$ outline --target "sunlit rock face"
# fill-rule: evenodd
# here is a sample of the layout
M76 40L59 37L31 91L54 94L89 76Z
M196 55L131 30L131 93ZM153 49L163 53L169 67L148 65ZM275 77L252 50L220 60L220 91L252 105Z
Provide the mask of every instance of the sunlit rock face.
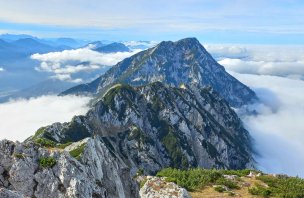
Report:
M224 67L217 63L199 42L196 38L186 38L176 42L164 41L154 47L127 58L111 68L110 70L100 77L88 84L85 84L74 87L62 93L65 94L98 94L103 93L110 87L117 83L122 83L136 86L140 86L159 81L169 85L178 87L182 84L194 85L198 87L209 86L213 88L216 91L233 106L238 107L242 105L250 103L257 99L255 93L246 86L237 80L225 71Z

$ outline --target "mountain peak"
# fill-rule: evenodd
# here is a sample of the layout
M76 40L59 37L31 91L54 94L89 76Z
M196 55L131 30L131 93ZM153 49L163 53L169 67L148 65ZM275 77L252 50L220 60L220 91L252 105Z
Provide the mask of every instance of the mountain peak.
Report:
M79 86L65 92L63 94L79 94L91 92L93 89L93 94L101 94L113 85L118 83L127 84L135 86L140 86L159 81L168 85L178 87L182 84L186 85L209 86L213 88L217 92L233 106L239 106L250 103L254 99L256 99L255 93L246 86L227 73L224 68L224 67L217 63L196 38L186 38L175 42L169 41L163 41L154 47L136 54L122 61L114 66L98 79L85 86Z
M189 38L184 38L177 41L174 43L181 44L196 44L201 45L198 39L194 37L187 37Z
M156 46L154 47L157 49L162 49L167 50L171 48L172 50L172 48L176 49L181 48L184 50L191 49L201 49L202 51L206 51L205 49L200 43L197 39L198 38L191 37L189 38L185 38L174 42L170 41L163 41Z

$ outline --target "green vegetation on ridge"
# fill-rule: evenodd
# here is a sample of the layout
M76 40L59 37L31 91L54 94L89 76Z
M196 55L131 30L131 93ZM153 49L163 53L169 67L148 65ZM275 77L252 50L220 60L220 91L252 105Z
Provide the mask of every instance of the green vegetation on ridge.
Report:
M199 191L208 186L214 186L214 190L218 192L233 192L229 191L226 191L225 186L230 190L239 189L244 178L248 179L247 175L252 171L256 173L260 173L262 174L254 176L254 182L250 187L246 188L250 194L255 195L259 197L272 197L295 198L304 198L304 179L296 177L291 177L283 175L276 175L278 176L264 174L260 172L246 169L244 170L226 170L204 169L199 168L186 170L181 170L170 168L166 168L157 173L157 176L162 177L166 177L166 181L174 182L190 191ZM238 177L235 179L226 179L223 175L235 175Z
M193 191L201 189L206 186L209 185L224 185L233 189L235 189L239 187L237 185L234 181L226 179L223 176L224 172L222 170L208 169L200 169L200 168L185 170L181 170L170 168L166 168L157 173L157 176L162 177L167 177L167 181L175 182L177 184L185 188L190 191ZM244 175L245 171L238 174L243 175ZM249 170L245 172L248 173L251 171Z

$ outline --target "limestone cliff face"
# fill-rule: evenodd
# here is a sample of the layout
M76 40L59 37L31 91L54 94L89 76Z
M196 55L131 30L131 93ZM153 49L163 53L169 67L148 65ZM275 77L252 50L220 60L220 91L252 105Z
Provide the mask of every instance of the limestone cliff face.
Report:
M122 161L112 156L105 145L97 139L87 138L69 146L64 149L54 148L43 148L35 143L31 142L23 143L16 143L9 141L3 139L0 143L0 197L14 197L59 198L73 197L82 198L103 198L108 197L119 198L139 197L138 192L138 185L131 178L128 166ZM73 150L81 145L85 145L82 153L78 161L69 155L69 151ZM42 159L53 159L55 164L47 166L43 166Z
M125 85L116 85L94 104L91 110L84 116L75 117L72 122L61 124L57 123L46 128L39 137L46 138L56 142L63 143L70 141L77 141L90 136L101 136L101 141L105 143L110 150L130 167L133 174L137 169L142 169L147 173L154 173L165 167L188 168L194 167L239 169L252 166L251 145L249 134L243 127L240 120L235 113L223 99L210 88L201 89L189 86L182 88L171 87L158 82L149 85L135 88Z

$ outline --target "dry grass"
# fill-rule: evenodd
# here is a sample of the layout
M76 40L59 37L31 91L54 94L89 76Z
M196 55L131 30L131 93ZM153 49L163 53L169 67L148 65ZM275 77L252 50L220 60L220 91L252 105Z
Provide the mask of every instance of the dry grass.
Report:
M240 182L238 182L238 183L241 188L236 190L232 190L232 191L234 194L235 195L230 195L230 194L226 192L222 193L215 191L213 187L211 186L209 186L205 188L200 191L190 192L192 198L229 198L233 197L252 198L258 198L258 196L251 195L248 191L248 189L250 186L254 186L254 184L257 184L266 185L261 181L254 178L242 177Z

